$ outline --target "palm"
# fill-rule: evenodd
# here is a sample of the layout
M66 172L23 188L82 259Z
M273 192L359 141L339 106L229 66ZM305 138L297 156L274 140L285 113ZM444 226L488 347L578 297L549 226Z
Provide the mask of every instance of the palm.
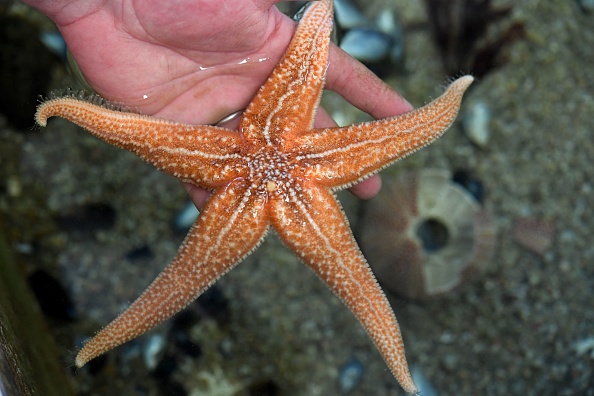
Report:
M61 28L72 52L87 80L102 96L138 109L143 112L190 123L213 123L225 115L244 108L281 56L293 33L294 22L273 7L268 10L259 10L252 1L237 1L188 0L179 2L147 1L125 4L121 7L105 6L98 11ZM101 24L100 34L93 27Z

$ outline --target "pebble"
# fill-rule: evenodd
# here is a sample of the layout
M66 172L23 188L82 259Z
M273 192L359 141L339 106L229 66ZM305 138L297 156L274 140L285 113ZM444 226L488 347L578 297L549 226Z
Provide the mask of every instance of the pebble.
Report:
M512 233L513 238L518 244L532 252L542 257L551 247L556 235L555 225L551 222L543 219L528 217L519 217L515 222L513 226Z
M415 365L411 369L411 375L414 381L418 388L420 394L424 396L436 396L438 395L437 391L433 385L429 381L425 375L419 367Z
M20 178L15 176L10 176L7 178L6 189L9 197L14 198L21 196L22 192L22 184Z
M200 212L198 210L192 202L188 201L182 209L175 215L173 223L173 227L176 231L181 232L187 232L188 230L196 220Z
M365 19L360 11L354 4L347 0L334 0L335 13L335 17L340 26L344 29L351 29L365 24Z
M589 354L590 358L594 359L594 337L589 337L578 341L574 343L574 348L578 356L580 356L580 357L584 355Z
M368 28L356 28L347 32L344 36L340 44L340 48L355 58L363 62L367 62L374 63L382 60L389 56L391 49L392 39L384 33Z
M467 136L471 141L473 143L480 148L485 149L489 141L490 133L489 126L491 118L491 111L486 102L479 100L476 101L471 103L470 102L463 115L462 120L464 130Z
M357 358L353 358L348 362L340 369L339 376L339 380L340 388L343 393L348 393L354 390L358 385L360 383L364 373L364 366Z
M152 370L156 368L160 360L160 356L166 344L165 337L161 334L152 334L144 346L143 351L143 356L145 363L146 367Z
M42 43L53 53L58 56L64 61L66 60L67 52L67 47L65 41L60 33L56 31L42 31L39 38Z
M354 4L346 0L337 0L335 5L338 24L345 32L340 43L341 48L355 58L365 63L372 64L379 64L383 62L395 64L401 64L404 57L404 41L401 26L391 10L382 10L372 21L367 19Z
M578 0L577 2L579 6L584 13L590 13L594 12L594 0Z
M400 24L394 14L391 10L385 9L376 17L376 23L380 31L391 37L391 48L389 56L390 61L395 64L399 64L403 62L405 53L404 44L404 35Z

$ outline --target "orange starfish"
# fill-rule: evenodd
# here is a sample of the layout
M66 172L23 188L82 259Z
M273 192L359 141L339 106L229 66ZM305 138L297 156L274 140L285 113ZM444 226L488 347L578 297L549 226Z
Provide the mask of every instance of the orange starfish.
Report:
M70 97L48 100L40 105L36 114L38 125L45 126L49 117L58 116L68 119L109 143L133 152L164 172L213 192L172 262L129 308L104 328L83 347L76 358L76 365L80 367L93 358L144 333L182 309L257 247L271 226L286 245L321 278L351 310L364 327L402 387L409 393L417 392L406 362L402 338L394 313L357 246L341 208L332 191L348 187L435 140L450 126L457 114L463 93L473 80L469 75L456 80L441 97L424 107L400 116L339 128L312 129L314 117L324 85L332 20L332 0L322 0L312 4L304 15L285 55L247 108L241 120L239 132L211 126L189 125L137 114L117 111Z

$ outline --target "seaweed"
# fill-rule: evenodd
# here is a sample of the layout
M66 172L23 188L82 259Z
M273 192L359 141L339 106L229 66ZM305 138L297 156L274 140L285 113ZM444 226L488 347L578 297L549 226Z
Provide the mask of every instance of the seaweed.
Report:
M433 39L439 49L444 69L449 76L456 76L462 72L471 74L480 78L505 62L502 60L501 53L504 48L511 43L523 37L525 33L524 23L520 21L510 21L509 15L512 10L511 5L494 8L491 0L425 0L426 7L432 31Z

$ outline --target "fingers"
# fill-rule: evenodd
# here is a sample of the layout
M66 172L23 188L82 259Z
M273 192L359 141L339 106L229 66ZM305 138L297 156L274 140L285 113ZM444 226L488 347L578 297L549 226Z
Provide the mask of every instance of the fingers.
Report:
M324 108L320 107L318 107L317 114L316 112L314 127L317 128L323 128L334 127L338 126L334 120L327 112Z
M377 173L369 178L349 188L349 191L360 199L367 200L372 198L379 193L382 183L380 176Z
M210 192L206 190L185 182L181 182L184 188L188 194L198 210L201 211L211 194Z
M413 109L412 105L361 63L335 45L331 45L329 56L329 65L326 83L327 88L336 92L354 106L369 114L376 119L388 117L408 112ZM377 174L349 189L354 195L362 199L369 199L376 195L381 188L381 179ZM316 127L320 122L320 126L328 127L334 125L329 123L325 124L330 116L324 111L319 111Z
M377 119L405 113L413 109L412 105L358 61L333 44L330 49L329 60L329 66L326 84L327 88L336 92L354 106L366 112Z

